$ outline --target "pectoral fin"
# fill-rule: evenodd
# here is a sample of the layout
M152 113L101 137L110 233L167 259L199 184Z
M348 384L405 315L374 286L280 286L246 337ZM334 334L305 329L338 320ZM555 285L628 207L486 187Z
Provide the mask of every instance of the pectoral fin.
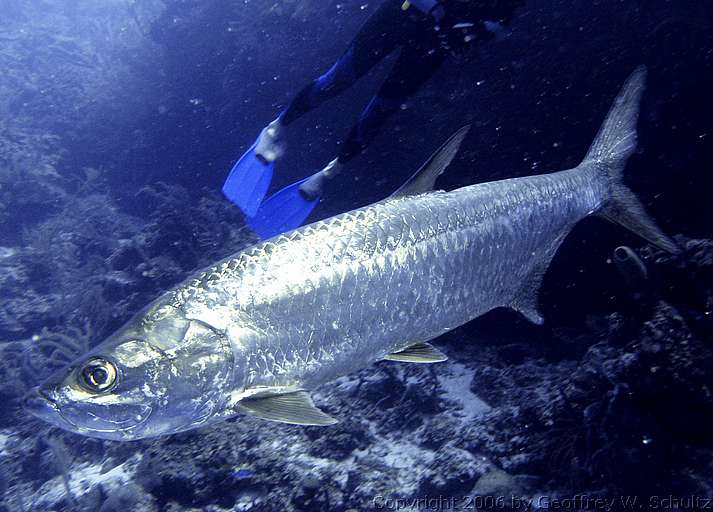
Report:
M416 363L434 363L446 361L448 359L446 355L441 352L430 344L425 342L423 343L418 343L410 346L404 350L384 356L384 359L394 361Z
M240 401L237 406L247 410L254 415L262 419L285 423L303 425L316 425L321 426L330 425L338 422L338 420L326 414L316 407L307 393L303 391L255 398L247 398Z

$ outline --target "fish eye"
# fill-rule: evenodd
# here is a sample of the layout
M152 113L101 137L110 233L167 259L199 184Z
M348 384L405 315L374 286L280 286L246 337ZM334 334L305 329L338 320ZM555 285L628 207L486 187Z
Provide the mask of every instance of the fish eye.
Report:
M96 357L87 361L78 373L78 380L80 385L86 390L93 393L102 393L110 390L116 385L118 373L114 364L104 358Z

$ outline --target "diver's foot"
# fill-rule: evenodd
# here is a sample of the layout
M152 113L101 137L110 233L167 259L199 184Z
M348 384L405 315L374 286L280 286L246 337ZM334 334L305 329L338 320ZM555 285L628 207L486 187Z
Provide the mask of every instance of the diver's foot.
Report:
M274 162L277 159L284 153L284 143L281 139L282 126L279 117L266 126L262 131L259 136L255 146L255 155L266 163Z
M300 193L305 200L310 201L318 199L323 195L325 183L341 171L342 164L339 163L338 159L334 159L323 169L309 177L300 185L299 189Z

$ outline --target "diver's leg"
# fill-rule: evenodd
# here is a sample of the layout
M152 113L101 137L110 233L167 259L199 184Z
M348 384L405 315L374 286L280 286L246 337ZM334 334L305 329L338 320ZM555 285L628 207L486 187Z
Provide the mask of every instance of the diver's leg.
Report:
M409 14L402 11L400 2L393 0L385 0L377 11L367 21L343 56L328 72L302 91L277 121L277 129L282 124L287 124L350 86L397 46L401 47L401 55L380 93L369 105L360 120L358 136L353 138L353 146L360 149L369 141L388 115L396 109L405 96L413 94L418 87L443 62L440 57L434 59L429 52L422 52L423 45L434 38L432 27L426 16L419 12ZM345 153L332 161L320 171L305 179L289 185L266 200L249 223L257 233L264 237L270 236L301 225L319 201L324 183L339 172L342 162L357 152L353 151L349 154ZM266 132L275 127L271 125Z
M327 72L301 90L279 118L281 124L286 125L315 108L325 101L339 94L348 88L371 69L388 54L394 50L402 37L404 15L401 11L398 2L386 0L365 22L345 52Z
M443 52L411 47L402 49L401 53L388 77L361 115L357 123L350 132L337 158L331 161L326 167L303 182L299 189L306 199L322 196L325 182L337 175L346 163L368 146L387 119L432 76L447 57Z
M400 109L402 104L415 94L426 81L432 76L445 60L446 54L437 50L424 52L419 49L404 48L394 67L376 95L372 99L350 132L343 145L338 158L340 163L346 163L368 146L388 118L395 112Z
M284 150L282 140L282 128L318 106L325 101L341 93L365 74L387 55L396 48L399 41L405 37L403 26L403 15L395 2L387 0L367 19L345 52L327 72L301 90L286 109L262 131L256 142L255 153L264 161L271 162L280 157Z

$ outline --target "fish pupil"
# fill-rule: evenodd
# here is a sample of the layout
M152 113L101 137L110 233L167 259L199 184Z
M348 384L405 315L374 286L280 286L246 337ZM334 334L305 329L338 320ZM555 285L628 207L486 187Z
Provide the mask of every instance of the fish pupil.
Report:
M106 370L102 368L94 368L91 375L93 381L96 385L100 385L105 384L108 379L108 374Z
M100 392L105 391L113 386L116 381L117 374L116 369L112 363L102 359L95 359L85 365L81 372L80 384L88 390L94 392Z

